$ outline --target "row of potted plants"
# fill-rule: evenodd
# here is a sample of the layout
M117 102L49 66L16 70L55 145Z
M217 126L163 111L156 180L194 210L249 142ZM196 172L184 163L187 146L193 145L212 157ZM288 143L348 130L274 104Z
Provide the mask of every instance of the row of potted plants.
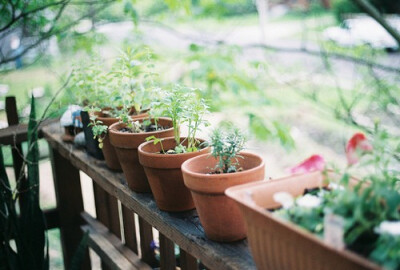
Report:
M123 53L110 73L104 74L96 69L79 71L75 78L91 77L84 81L76 79L76 86L95 87L98 95L95 100L86 99L85 104L90 116L92 131L102 149L108 167L113 170L122 169L129 187L135 192L152 192L158 207L165 211L184 211L196 208L207 237L217 241L233 241L243 239L248 234L249 242L254 258L259 269L332 269L332 265L346 269L373 269L379 267L365 257L391 269L399 269L400 257L397 253L399 228L394 234L387 233L384 228L398 226L400 199L398 187L398 175L393 174L384 161L384 150L375 161L377 175L371 174L360 180L350 177L349 170L357 164L360 152L371 155L372 148L363 134L357 134L350 140L346 149L349 167L343 175L328 169L322 156L315 155L298 166L292 168L293 177L264 182L264 161L258 156L243 151L245 140L243 134L233 127L214 130L208 143L197 137L198 131L208 123L203 119L207 113L207 104L196 95L196 89L175 85L160 88L155 81L156 76L152 71L151 53L145 48L145 53L141 50L128 50ZM187 136L181 137L181 129L187 129Z
M236 127L214 130L210 143L197 137L198 131L209 124L204 118L208 111L208 107L203 99L199 98L197 89L176 85L160 87L154 80L156 76L152 70L152 58L149 51L127 49L117 60L111 71L106 73L97 69L77 69L74 75L74 87L83 89L91 87L96 89L97 98L89 97L81 98L90 117L89 126L101 149L107 166L112 170L123 170L128 187L135 192L152 192L157 205L163 211L184 211L196 208L208 238L218 241L235 241L246 237L244 222L235 203L225 196L224 192L227 187L251 181L263 180L264 176L264 161L254 154L241 153L245 140L243 135ZM185 137L180 136L183 128L187 132ZM114 91L116 85L120 91Z

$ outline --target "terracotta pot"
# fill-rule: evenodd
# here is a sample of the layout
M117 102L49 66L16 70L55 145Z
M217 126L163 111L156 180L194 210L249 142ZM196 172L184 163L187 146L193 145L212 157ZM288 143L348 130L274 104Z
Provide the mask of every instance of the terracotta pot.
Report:
M120 163L128 185L134 192L151 192L151 190L143 168L140 164L138 158L138 149L139 145L146 141L146 137L153 136L160 138L169 137L173 135L172 121L167 118L159 118L158 124L162 126L169 126L170 128L165 130L141 133L135 133L119 132L123 128L127 126L122 123L116 123L110 126L109 130L110 142L114 146ZM145 119L142 118L137 120L141 122Z
M111 169L112 170L120 171L123 169L122 168L118 159L115 149L110 142L110 140L108 134L106 134L103 138L103 145L102 149L104 157L107 167ZM97 119L98 120L103 122L103 124L109 127L113 124L117 122L118 122L118 118L110 117L109 117L105 114L103 112L99 112L95 114ZM137 119L145 117L149 116L148 115L147 113L142 113L140 114L131 116L132 119Z
M161 150L161 144L155 144L151 141L140 145L139 149L139 160L144 168L153 194L158 207L162 210L167 211L174 212L190 210L195 208L191 194L184 184L181 170L181 166L183 162L193 157L209 152L209 147L196 152L177 154L158 154ZM176 144L174 137L168 138L162 140L162 144L165 151L175 148ZM187 146L187 140L183 144ZM185 139L181 137L181 141ZM199 141L204 142L204 140Z
M273 194L277 192L284 191L291 193L294 196L302 195L305 189L310 189L325 186L326 182L323 173L317 171L315 172L292 176L276 180L251 183L230 188L226 190L226 195L235 200L240 208L246 223L248 230L248 241L257 269L272 269L301 270L318 269L322 270L337 269L380 269L377 265L358 255L350 251L343 249L336 249L326 244L323 240L299 227L278 217L265 209L273 209L281 206L273 200ZM357 179L351 179L351 184L357 183ZM335 174L329 172L329 177L335 177Z
M257 181L264 179L265 171L265 165L263 160L260 156L245 152L239 154L245 158L237 159L244 171L234 173L220 174L207 174L217 165L217 160L207 154L190 159L182 164L182 170L185 184L191 191L196 206L200 221L204 228L207 237L215 241L230 242L246 238L246 230L244 221L238 208L234 201L227 197L224 193L227 188L240 184Z

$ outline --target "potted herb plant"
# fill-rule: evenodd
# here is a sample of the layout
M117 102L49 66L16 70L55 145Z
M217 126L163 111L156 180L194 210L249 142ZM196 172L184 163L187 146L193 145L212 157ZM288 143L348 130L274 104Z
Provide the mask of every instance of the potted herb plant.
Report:
M120 163L128 185L134 192L151 192L143 167L140 165L138 157L138 149L139 145L146 141L146 137L153 136L159 138L168 137L173 135L172 121L167 118L150 119L146 118L132 119L129 114L120 114L120 121L111 125L109 129L110 142L114 146Z
M128 114L133 119L139 119L147 116L148 107L151 101L150 97L152 93L155 84L153 78L155 75L150 70L151 66L152 54L148 48L133 49L129 47L121 53L113 67L113 71L107 74L105 78L108 87L103 91L102 95L98 95L97 104L92 104L90 109L91 115L91 124L94 137L98 139L100 148L102 149L107 166L111 169L116 170L121 170L121 166L114 148L110 142L108 134L108 128L119 120L118 116Z
M102 84L103 80L101 79L104 73L98 60L92 59L84 64L76 65L72 73L67 93L71 96L73 96L73 100L75 101L83 107L90 105L96 106L96 104L102 97ZM81 111L81 116L85 138L86 148L89 154L99 159L104 159L101 149L98 146L98 142L94 138L92 130L89 126L90 122L90 116L86 109Z
M380 142L374 144L374 152L363 134L359 133L354 135L347 145L346 152L348 163L345 173L341 174L319 169L313 171L263 183L249 184L228 189L226 193L237 202L245 218L249 231L249 244L258 269L276 268L283 269L380 269L400 269L400 256L398 252L400 229L400 193L398 188L399 172L391 166L398 163L387 151L388 142L382 142L385 136L378 136ZM362 171L365 176L358 180L350 177L352 170ZM365 162L359 163L360 157L366 154ZM296 170L303 166L308 162L303 162ZM306 165L315 169L321 166L311 166Z
M198 156L186 161L182 165L182 170L185 184L191 191L201 223L203 226L207 237L216 241L229 242L239 240L246 237L246 230L245 225L238 208L233 201L224 194L225 190L232 186L245 183L263 180L265 173L265 165L263 160L260 156L246 152L242 152L245 142L245 138L239 129L231 127L224 129L219 128L213 131L209 145L211 146L211 154L206 154Z
M139 161L143 166L151 187L157 205L161 210L174 212L194 209L194 205L192 197L188 189L185 187L181 170L182 163L188 159L208 152L210 150L202 144L204 140L198 139L196 135L202 125L208 125L203 116L208 112L208 108L204 101L198 98L194 89L176 85L168 92L164 93L160 100L152 105L152 114L166 116L171 118L174 132L173 137L160 140L150 137L147 139L152 140L139 146ZM180 137L180 129L182 125L186 125L188 133L186 137Z

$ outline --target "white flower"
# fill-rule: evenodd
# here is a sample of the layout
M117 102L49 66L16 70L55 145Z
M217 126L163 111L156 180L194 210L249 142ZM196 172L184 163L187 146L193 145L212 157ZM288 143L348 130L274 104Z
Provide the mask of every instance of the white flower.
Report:
M296 204L299 206L309 208L314 208L320 205L322 201L321 202L321 198L318 197L313 195L307 194L301 197L296 200Z
M292 207L294 202L294 198L293 197L290 193L286 192L278 192L273 195L273 197L274 201L282 205L282 207L286 209Z
M375 232L379 233L380 234L389 234L395 236L400 236L400 221L383 221L376 229L375 227Z
M328 186L329 189L334 190L344 190L344 187L343 186L333 182L330 182Z

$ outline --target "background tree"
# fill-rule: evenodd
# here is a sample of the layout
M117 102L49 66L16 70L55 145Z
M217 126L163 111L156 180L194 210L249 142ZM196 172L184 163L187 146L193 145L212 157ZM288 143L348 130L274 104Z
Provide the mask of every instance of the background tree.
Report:
M98 13L103 10L116 0L39 0L35 1L25 0L10 0L1 2L0 7L0 66L7 63L18 60L32 49L36 48L42 50L46 50L47 41L52 37L64 33L74 27L83 19L88 18L94 20Z

